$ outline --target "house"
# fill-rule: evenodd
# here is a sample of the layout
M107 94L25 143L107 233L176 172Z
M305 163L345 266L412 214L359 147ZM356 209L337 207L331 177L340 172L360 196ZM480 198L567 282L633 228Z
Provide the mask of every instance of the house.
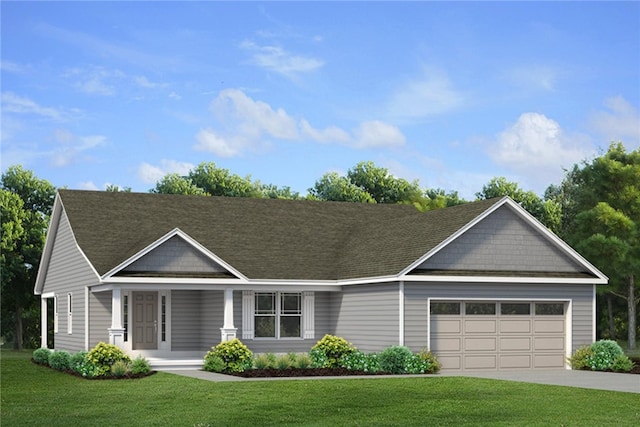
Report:
M57 193L35 288L42 301L42 345L46 347L46 330L54 329L55 348L70 351L88 350L100 341L116 344L129 354L146 356L154 366L197 366L210 346L238 336L253 352L306 352L327 333L344 337L365 352L377 352L390 345L406 345L415 352L428 347L437 354L445 370L566 368L566 358L578 347L595 341L595 285L608 283L602 273L508 197L493 199L422 213L407 205L375 205L348 203L61 190ZM53 325L47 324L47 314L53 310Z

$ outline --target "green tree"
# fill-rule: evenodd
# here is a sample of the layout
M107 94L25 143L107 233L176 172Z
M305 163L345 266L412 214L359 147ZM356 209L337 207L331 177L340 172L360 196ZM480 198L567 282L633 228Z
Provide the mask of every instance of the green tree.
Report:
M131 187L121 187L117 185L110 184L106 186L105 191L110 192L132 192L132 191Z
M2 176L2 229L3 233L1 265L2 275L1 291L2 295L1 311L2 317L1 323L2 335L13 341L15 349L22 349L24 345L38 345L39 300L33 293L34 286L44 242L46 230L55 195L55 189L48 181L39 179L30 171L18 166L10 166ZM9 233L5 240L5 230ZM22 203L18 202L16 197L20 199Z
M425 189L423 195L423 196L413 202L413 204L419 211L424 212L431 210L454 206L467 203L464 199L461 199L457 191L451 191L448 193L441 189Z
M562 233L563 237L609 277L610 281L605 293L625 299L627 303L627 323L628 345L631 350L636 347L637 323L637 306L639 302L639 293L634 279L640 274L640 149L628 152L622 143L612 143L605 154L581 165L576 165L568 172L558 192L563 200L565 211ZM608 300L610 329L613 329L612 305Z
M166 194L198 195L207 195L207 193L201 188L195 185L190 178L181 176L175 173L171 174L168 174L158 181L153 189L150 190L151 193Z
M347 177L341 176L334 172L324 174L320 180L316 181L314 187L309 189L309 198L318 200L331 201L359 202L362 203L376 203L372 196L362 188L349 181Z
M482 191L476 193L477 199L482 200L491 198L508 196L520 205L553 232L558 233L560 229L562 214L561 204L552 199L542 199L532 191L524 191L517 183L508 181L505 177L495 177L482 187Z
M227 169L219 168L212 162L203 162L194 169L190 171L188 177L194 185L202 189L206 193L213 196L244 197L256 197L260 198L262 194L259 187L251 181L250 177L243 178L235 174L233 174Z

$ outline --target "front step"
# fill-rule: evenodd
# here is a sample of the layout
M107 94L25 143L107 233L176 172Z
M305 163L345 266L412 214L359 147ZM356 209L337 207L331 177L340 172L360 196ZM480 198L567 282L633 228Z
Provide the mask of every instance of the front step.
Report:
M147 358L151 369L158 371L177 370L201 370L203 366L203 359L165 359Z

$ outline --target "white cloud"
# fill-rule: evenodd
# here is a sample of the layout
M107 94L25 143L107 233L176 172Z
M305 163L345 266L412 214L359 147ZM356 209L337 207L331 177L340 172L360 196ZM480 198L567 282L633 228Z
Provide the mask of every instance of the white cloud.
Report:
M1 97L3 113L31 114L43 117L57 121L62 121L67 120L72 117L74 112L57 108L42 106L28 98L17 95L11 92L4 92Z
M516 122L500 133L489 148L489 155L497 163L517 172L531 181L546 185L560 180L563 175L563 168L567 168L589 156L593 151L592 145L586 136L577 134L568 134L563 131L558 123L542 114L529 112L521 115Z
M507 80L511 81L512 84L527 89L539 89L549 91L554 90L559 76L559 71L550 66L532 65L530 66L517 67L510 70L506 71L505 75Z
M238 156L247 151L256 151L269 145L273 140L299 142L309 140L321 143L337 143L355 148L388 147L397 147L405 144L405 137L397 127L381 121L364 121L351 133L337 126L330 125L323 129L314 128L305 118L295 119L282 108L274 108L263 101L255 100L238 89L228 89L221 92L212 102L211 109L220 126L201 129L195 136L196 144L192 147L198 151L208 151L222 157Z
M96 191L100 190L98 186L97 186L91 181L86 181L84 182L80 182L78 185L79 189L85 190L89 190Z
M640 147L640 112L620 95L615 97L607 98L604 103L608 111L600 111L593 114L590 119L591 127L606 141L601 141L605 144L614 141L621 141L628 146Z
M405 138L401 131L396 127L381 121L368 121L360 124L359 128L354 132L355 138L354 145L359 148L399 147L405 144Z
M412 120L424 118L450 111L460 106L464 100L463 94L454 88L448 76L444 71L430 67L425 67L421 77L406 82L397 89L388 103L387 112L390 116L399 119L407 119Z
M179 94L174 91L173 91L167 96L170 98L177 101L177 100L181 100L182 98Z
M251 41L244 41L239 45L243 49L252 52L252 63L263 68L279 73L288 77L292 77L298 74L313 71L323 66L324 62L315 58L292 54L279 46L261 46Z
M50 154L50 163L56 167L64 167L78 162L91 160L91 156L87 155L86 152L95 148L105 145L107 142L107 137L100 135L78 136L67 130L61 129L55 129L53 136L53 140L55 144L53 150Z
M176 173L182 176L187 175L190 170L194 168L193 164L186 162L181 162L173 160L162 159L159 166L155 166L148 163L144 162L138 167L138 176L143 182L153 184L162 179L166 175L172 173Z

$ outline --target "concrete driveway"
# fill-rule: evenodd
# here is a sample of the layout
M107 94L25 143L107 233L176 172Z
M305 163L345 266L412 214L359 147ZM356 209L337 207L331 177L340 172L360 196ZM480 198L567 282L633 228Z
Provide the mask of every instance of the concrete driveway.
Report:
M432 376L438 377L449 376L459 376L534 383L563 386L625 392L640 393L640 375L621 374L604 372L559 370L537 370L536 371L480 372L444 373L434 375L404 375L399 377L415 377ZM213 373L200 370L191 369L187 370L172 370L164 372L215 382L238 381L309 380L343 379L350 378L363 378L362 376L344 377L305 377L283 378L255 378L247 379L234 376ZM398 377L384 375L367 377L372 379L381 378Z

